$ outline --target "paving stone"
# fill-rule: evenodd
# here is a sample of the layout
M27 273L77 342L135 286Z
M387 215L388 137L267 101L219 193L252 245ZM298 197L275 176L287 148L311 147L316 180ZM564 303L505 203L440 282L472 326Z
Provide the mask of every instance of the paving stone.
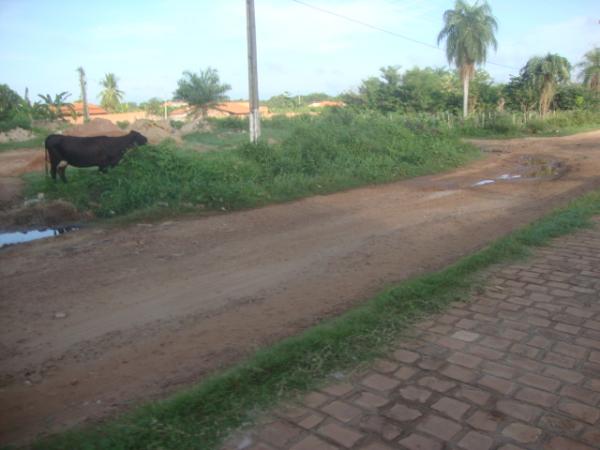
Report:
M430 438L414 433L405 438L399 441L399 444L404 448L411 450L442 450L442 444Z
M361 392L359 396L352 402L357 405L368 409L372 409L382 407L390 401L389 398L378 395L373 394L369 392Z
M470 409L470 405L454 399L447 397L443 397L440 399L431 406L434 409L455 420L460 420L463 415Z
M545 447L545 449L550 450L593 450L593 448L564 437L553 437L548 443Z
M527 387L519 390L515 396L516 399L521 400L525 402L532 403L541 406L545 407L549 407L556 403L559 397L556 395L551 394L547 392L532 388Z
M416 428L445 441L451 440L454 436L460 432L462 428L461 425L453 421L434 415L428 415Z
M566 356L553 352L547 352L542 362L555 365L565 368L573 368L577 361L573 358Z
M423 415L418 410L410 408L402 404L398 403L387 412L387 416L398 421L402 422L411 421Z
M371 415L363 416L360 421L359 426L360 429L373 434L380 436L387 441L392 441L402 434L402 428L391 420L381 415L375 414Z
M380 442L373 442L359 447L358 450L394 450L393 448L387 445Z
M577 402L568 400L563 400L558 404L558 409L575 418L584 422L591 424L595 424L600 417L600 410L596 408Z
M486 404L492 396L490 394L480 389L475 388L468 386L463 386L454 394L455 398L468 400L480 406Z
M482 366L483 371L494 376L508 379L512 379L516 374L516 370L509 366L503 364L499 364L494 362L486 361Z
M467 423L474 428L491 433L496 431L500 422L504 420L506 416L504 414L497 411L494 412L481 410L478 410L467 419Z
M302 429L281 421L277 421L266 425L261 431L259 435L261 440L278 447L282 447L298 438L303 433Z
M400 395L407 400L421 403L425 403L430 396L431 396L431 392L429 390L417 387L410 385L412 386L407 386L399 390Z
M422 386L426 387L432 390L443 393L453 388L458 384L452 381L444 380L437 378L433 376L427 376L419 379L418 384Z
M393 372L397 370L399 366L398 363L385 359L379 359L374 362L373 367L375 370L384 373L389 373Z
M541 410L534 406L524 403L512 400L499 400L496 404L496 409L504 414L524 421L524 422L531 423L540 416Z
M560 381L554 379L533 374L527 374L517 379L517 381L524 384L541 389L552 392L556 391L560 385Z
M555 367L547 367L544 371L544 375L558 379L568 383L576 384L582 381L584 377L581 373L575 371L563 369Z
M507 395L515 389L515 384L507 380L496 377L489 375L485 375L476 382L480 385L488 388L498 392L504 395Z
M361 410L347 403L340 401L335 401L320 409L325 413L345 423L350 422L360 416L361 414Z
M480 335L476 333L464 330L461 330L456 332L451 336L455 339L456 339L467 342L472 342L476 340L480 337Z
M331 398L317 391L313 391L305 396L302 400L302 403L307 406L313 408L317 408L329 401Z
M388 391L393 389L397 387L400 383L399 381L394 379L387 376L376 373L371 373L364 378L361 383L365 386L378 391Z
M481 363L482 359L479 357L471 355L461 352L454 352L448 357L448 361L451 363L470 368L475 368Z
M408 380L414 375L419 372L418 370L412 367L408 366L401 366L397 371L393 373L393 376L401 380Z
M449 365L440 372L447 377L460 381L468 383L473 381L476 377L476 375L473 371L457 366L453 365Z
M331 445L315 436L310 435L291 447L290 450L338 450L339 447Z
M414 362L418 360L419 358L419 354L417 353L402 349L395 351L393 354L394 359L400 362L406 363L409 364Z
M335 423L329 423L319 428L318 432L322 435L347 448L354 446L364 435L352 429L345 427L339 425Z
M532 443L538 440L542 433L541 429L520 423L512 423L502 430L502 434L521 443L525 443L527 444Z
M493 443L493 439L488 436L478 432L470 431L458 442L458 446L464 449L469 450L487 450L492 447Z
M353 390L353 386L350 383L344 382L338 383L330 385L322 389L322 391L332 396L341 397L347 394Z
M579 386L566 385L560 390L560 395L572 398L587 404L593 406L600 403L600 393L597 393Z
M297 423L300 427L307 429L311 429L318 425L319 424L324 420L324 416L323 416L316 414L312 413Z

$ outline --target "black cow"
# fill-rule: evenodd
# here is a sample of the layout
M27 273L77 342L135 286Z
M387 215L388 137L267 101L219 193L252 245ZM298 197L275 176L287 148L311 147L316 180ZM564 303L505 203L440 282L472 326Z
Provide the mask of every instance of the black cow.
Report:
M128 135L116 137L103 136L87 137L80 137L51 134L45 139L45 147L50 161L52 178L56 180L57 169L63 182L66 182L65 171L68 164L78 167L85 167L98 166L100 171L106 172L107 168L116 166L124 155L127 149L147 143L147 138L136 131L131 131Z

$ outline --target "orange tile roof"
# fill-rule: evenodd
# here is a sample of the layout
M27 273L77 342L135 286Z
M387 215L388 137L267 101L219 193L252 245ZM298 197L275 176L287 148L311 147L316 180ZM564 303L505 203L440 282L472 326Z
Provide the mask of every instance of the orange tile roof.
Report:
M98 115L109 114L106 110L99 106L94 104L88 103L88 109L89 115ZM73 108L78 116L83 115L83 102L73 102L72 104ZM71 110L64 106L60 108L63 116L71 116Z

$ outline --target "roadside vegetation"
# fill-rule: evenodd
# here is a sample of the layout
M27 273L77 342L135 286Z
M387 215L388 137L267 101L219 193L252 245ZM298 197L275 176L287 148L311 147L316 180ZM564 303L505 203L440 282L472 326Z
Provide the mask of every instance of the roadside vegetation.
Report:
M256 145L243 143L228 151L199 152L178 148L174 143L166 142L156 146L145 146L129 151L119 165L104 175L93 169L69 169L69 183L56 183L40 175L30 177L30 192L45 192L48 198L62 198L75 204L78 208L91 210L101 218L127 214L140 209L156 207L230 210L286 201L313 194L321 194L373 183L380 183L451 169L477 157L478 151L454 136L434 131L424 132L378 113L356 113L339 109L317 116L283 117L265 121L265 129L280 140L264 141ZM190 139L203 139L201 133ZM233 136L244 136L238 132Z
M259 351L245 362L222 373L213 376L198 385L167 400L148 404L107 423L71 431L38 442L32 447L47 450L73 448L101 450L116 449L185 449L201 447L208 450L217 448L230 430L249 423L262 411L282 400L287 399L325 383L333 373L347 372L385 353L391 343L402 335L409 325L425 315L440 311L451 302L468 300L470 291L477 287L483 270L493 265L526 256L532 247L543 245L551 239L591 225L590 218L600 213L600 190L572 202L568 207L557 211L441 271L416 278L390 288L363 305L313 328L298 336L289 338L270 348Z

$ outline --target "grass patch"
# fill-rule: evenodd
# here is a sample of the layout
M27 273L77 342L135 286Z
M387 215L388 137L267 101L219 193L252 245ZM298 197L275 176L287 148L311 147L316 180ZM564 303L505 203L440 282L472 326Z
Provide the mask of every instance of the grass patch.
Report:
M404 124L379 114L354 114L348 111L335 110L320 116L305 116L291 119L277 118L265 122L265 140L256 145L238 142L247 138L242 132L231 130L236 123L228 124L224 133L233 136L238 144L228 151L200 153L180 148L169 142L156 146L145 146L129 151L119 165L107 174L101 174L95 169L68 169L69 184L56 183L40 175L28 177L30 193L45 192L48 198L60 198L72 202L81 210L91 210L99 217L115 217L164 204L175 210L197 206L210 210L229 210L253 207L300 198L308 195L329 193L362 185L387 182L447 170L470 161L480 154L477 149L460 141L458 137L436 132L427 133L409 128ZM195 134L193 139L212 139L214 144L223 145L220 135ZM279 137L269 144L268 135Z
M0 152L24 149L29 148L42 148L44 144L45 136L40 135L32 139L26 141L16 142L12 142L0 143Z
M498 241L478 252L441 271L413 279L387 290L365 304L298 336L287 339L272 347L258 352L247 361L223 373L211 377L195 387L168 400L149 404L106 424L68 432L36 443L33 448L47 450L72 448L101 450L106 449L212 449L217 447L228 431L250 421L253 413L273 405L280 400L315 387L324 382L332 372L350 369L383 353L407 326L423 315L438 311L451 302L466 299L470 289L477 285L479 273L492 265L526 255L530 247L543 245L550 239L592 224L589 218L600 213L600 190L572 202L568 207L556 211L544 218Z

